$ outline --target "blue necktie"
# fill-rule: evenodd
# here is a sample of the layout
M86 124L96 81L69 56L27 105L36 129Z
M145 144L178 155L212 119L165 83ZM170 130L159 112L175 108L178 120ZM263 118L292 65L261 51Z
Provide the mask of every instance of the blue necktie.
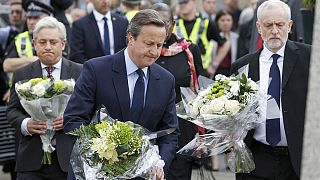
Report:
M104 22L104 43L105 55L110 55L110 48L109 33L107 19L106 17L103 18Z
M131 112L131 117L133 122L137 123L140 117L143 110L144 104L144 94L145 90L144 75L143 71L140 69L139 69L135 71L139 76L135 84L133 97L132 101L132 105L130 110Z
M268 94L273 98L274 98L280 110L280 91L281 88L280 71L277 64L277 59L281 56L277 54L272 54L273 62L270 68L269 79L270 77L271 81L268 88ZM275 119L267 119L266 122L266 141L273 147L274 147L279 143L281 139L280 126L280 118L273 118ZM279 117L280 117L280 111L279 112Z

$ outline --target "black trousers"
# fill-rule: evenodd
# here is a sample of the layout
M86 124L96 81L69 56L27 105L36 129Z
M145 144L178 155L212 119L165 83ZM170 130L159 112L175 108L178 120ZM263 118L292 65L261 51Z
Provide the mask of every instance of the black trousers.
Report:
M299 180L299 178L296 174L292 166L288 150L286 147L280 147L272 148L272 147L259 142L254 139L251 150L253 155L256 168L250 173L240 173L236 174L236 180Z
M52 160L52 164L50 165L42 165L41 169L37 171L18 172L17 175L17 180L66 180L67 178L67 173L63 172L60 167L57 156L56 152L54 151L51 155Z

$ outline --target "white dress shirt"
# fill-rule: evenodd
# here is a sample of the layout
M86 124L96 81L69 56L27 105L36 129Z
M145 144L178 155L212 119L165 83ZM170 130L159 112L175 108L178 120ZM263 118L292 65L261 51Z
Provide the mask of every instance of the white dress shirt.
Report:
M269 82L269 72L273 61L272 57L273 53L267 49L265 45L261 53L259 58L259 62L260 66L259 65L260 75L259 73L260 79L260 90L259 88L260 97L263 97L261 101L259 102L260 108L260 114L261 122L255 130L254 137L256 140L268 145L269 144L266 140L266 128L267 106L267 98ZM280 121L281 141L276 145L279 146L287 146L287 142L284 125L283 119L282 108L282 103L281 94L280 95ZM282 78L283 66L284 56L285 44L276 54L280 55L280 56L277 61L277 65L278 65L280 71L281 83L280 87L282 88ZM282 89L280 89L280 94L281 92L282 94Z
M133 62L129 56L127 48L126 48L124 52L125 57L125 61L127 74L128 83L130 99L130 108L132 104L132 102L134 91L135 84L139 76L136 72L136 71L138 68ZM145 94L144 92L144 104L145 102L146 93L148 82L148 67L146 67L142 69L143 73L144 71Z
M52 74L53 78L59 80L60 78L61 73L61 69L62 59L61 59L54 65L52 66L56 68L52 71ZM21 133L26 136L29 135L31 136L31 132L30 134L27 129L27 124L30 119L31 121L31 118L26 118L22 121L21 128ZM45 66L42 62L41 65L42 73L43 77L47 77L48 74L45 68L46 67L48 66L46 64Z
M109 40L110 46L110 54L114 54L114 39L113 26L111 16L111 14L109 10L106 15L102 15L102 14L98 12L94 9L93 12L95 18L99 29L101 39L103 44L104 44L104 25L105 21L103 19L105 16L107 19Z

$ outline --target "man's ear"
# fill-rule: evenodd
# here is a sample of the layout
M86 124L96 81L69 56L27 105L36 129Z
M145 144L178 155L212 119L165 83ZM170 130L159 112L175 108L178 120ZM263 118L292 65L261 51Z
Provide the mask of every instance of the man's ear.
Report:
M258 32L261 36L261 25L259 21L256 22L256 27L258 31Z

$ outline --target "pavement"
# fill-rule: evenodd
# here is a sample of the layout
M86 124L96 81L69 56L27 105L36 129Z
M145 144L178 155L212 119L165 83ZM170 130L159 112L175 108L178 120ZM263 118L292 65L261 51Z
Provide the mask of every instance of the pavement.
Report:
M225 171L212 171L213 174L216 180L235 180L234 175L232 172L224 170ZM7 173L3 173L2 170L2 166L0 166L0 180L11 180L10 175ZM199 171L195 170L193 170L192 176L191 180L200 180ZM213 180L213 178L206 178L208 179L203 179L206 180Z

